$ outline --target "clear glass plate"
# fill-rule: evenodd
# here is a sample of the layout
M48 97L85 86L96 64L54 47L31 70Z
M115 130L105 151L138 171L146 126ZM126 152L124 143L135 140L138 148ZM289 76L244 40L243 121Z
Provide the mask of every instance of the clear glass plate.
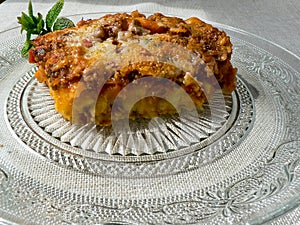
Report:
M197 121L190 117L180 121L175 118L151 121L152 125L123 135L121 139L135 147L128 150L118 144L120 136L115 136L105 129L100 130L93 126L76 126L65 121L54 111L53 102L46 87L38 83L33 76L35 68L20 57L19 53L24 37L20 37L19 29L13 29L0 34L1 39L0 46L0 129L0 215L6 223L27 224L177 224L253 224L265 222L299 205L300 199L300 78L299 59L277 45L245 32L220 24L213 24L229 33L234 46L232 62L238 69L238 88L231 96L225 96L225 109L215 109L217 113L215 117L210 117L204 114ZM87 14L84 18L96 18L106 13L102 12L98 14ZM69 17L78 21L83 15ZM178 9L176 16L183 17ZM154 13L149 10L144 13Z

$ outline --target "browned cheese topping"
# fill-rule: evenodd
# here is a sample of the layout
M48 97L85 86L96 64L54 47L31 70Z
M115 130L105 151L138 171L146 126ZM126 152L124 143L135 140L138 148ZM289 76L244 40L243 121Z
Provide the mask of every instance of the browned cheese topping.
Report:
M195 17L184 20L176 17L169 17L156 13L148 17L135 11L130 14L125 13L112 15L108 14L101 18L79 22L76 27L50 33L38 37L32 42L34 46L30 53L39 69L35 75L38 80L47 84L55 101L55 109L68 120L72 120L72 115L75 111L79 113L79 123L85 123L94 122L99 125L110 125L111 108L117 95L129 84L137 82L137 85L148 85L137 81L141 78L150 76L155 77L167 78L185 90L195 104L197 108L201 109L202 104L210 98L218 87L225 93L230 93L236 88L236 69L231 64L232 45L229 37L225 33ZM170 113L175 113L174 106L163 99L154 96L143 99L132 108L131 118L142 117L148 118ZM96 104L89 97L97 95L96 108L92 108ZM125 105L120 107L120 114L127 110ZM173 87L166 91L176 91ZM80 97L80 101L73 101ZM142 95L146 93L135 93Z

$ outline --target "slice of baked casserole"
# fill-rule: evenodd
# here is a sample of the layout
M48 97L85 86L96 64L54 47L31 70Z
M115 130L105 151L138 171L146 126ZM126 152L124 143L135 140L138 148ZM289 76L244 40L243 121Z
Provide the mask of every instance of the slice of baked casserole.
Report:
M209 100L217 89L221 89L225 93L231 93L236 87L236 70L231 63L232 45L229 37L225 33L195 17L184 20L176 17L169 17L156 13L148 17L135 11L130 14L122 13L112 15L108 14L98 19L80 21L77 26L39 36L31 43L35 46L30 52L30 62L36 63L38 69L35 75L38 80L46 83L55 102L55 108L65 119L78 123L95 123L99 125L110 125L113 115L120 119L133 118L150 118L162 115L176 113L183 106L188 109L201 109L203 103ZM187 101L187 95L191 101Z

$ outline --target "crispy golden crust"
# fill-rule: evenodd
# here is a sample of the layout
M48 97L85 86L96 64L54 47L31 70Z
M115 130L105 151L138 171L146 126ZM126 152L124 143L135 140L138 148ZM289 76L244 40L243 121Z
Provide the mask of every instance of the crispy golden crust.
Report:
M232 67L230 61L232 50L230 39L225 33L196 18L190 18L186 20L174 17L168 17L158 13L154 14L148 17L135 11L130 14L124 14L107 15L99 19L80 21L76 27L50 33L36 38L33 42L34 48L31 53L38 67L36 74L37 79L41 82L46 82L55 101L56 108L67 120L72 120L72 110L87 110L90 101L84 95L88 89L94 88L94 92L99 91L99 97L97 101L95 111L89 113L85 112L80 117L80 122L94 122L99 125L110 124L111 107L116 96L128 84L145 76L162 77L170 79L185 90L191 97L197 108L201 108L202 104L211 96L219 84L225 93L231 93L236 87L236 69ZM131 117L151 117L174 112L174 108L163 99L152 97L141 101L133 107ZM169 57L166 53L181 58L181 61L187 61L184 54L180 53L176 46L183 48L199 57L205 64L189 74L177 64L167 60L160 62L158 61ZM100 90L95 90L99 87L99 80L103 80L103 74L92 75L90 68L108 63L114 63L120 66L114 70L105 68L105 73L109 74ZM111 52L120 52L125 47L130 48L136 48L136 51L130 50L130 56L124 55L119 59L123 64L119 65L115 55L111 56ZM142 45L146 40L155 43L169 43L176 47L165 45L154 47L148 44ZM80 97L86 100L79 105L72 105L75 98ZM133 55L141 61L132 61L127 59Z

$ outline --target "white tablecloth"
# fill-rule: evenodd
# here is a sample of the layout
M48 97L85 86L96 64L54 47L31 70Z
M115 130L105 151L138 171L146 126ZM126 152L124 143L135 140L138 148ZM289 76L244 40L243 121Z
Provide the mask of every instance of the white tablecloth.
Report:
M162 0L158 2L162 5L156 9L163 12L165 6L180 7L184 10L185 8L194 9L201 18L207 20L235 27L249 32L271 41L285 48L300 57L300 0L275 0L271 1L267 0L254 1L244 0L239 1L233 0L226 0L222 1L214 0L207 1L201 0L184 1L174 0ZM135 8L128 6L135 4L148 1L119 1L111 0L107 1L99 0L65 0L65 6L61 15L69 15L81 13L86 13L99 12L104 8L107 10L111 7L106 5L117 5L122 4L130 8ZM0 5L0 32L18 26L16 17L20 15L22 11L26 11L27 7L28 1L16 0L7 0ZM51 1L33 0L34 4L34 8L36 12L40 12L45 15L51 6L55 1Z
M272 0L274 1L266 0L240 0L242 1L228 0L221 1L213 0L207 1L201 0L183 1L173 0L171 1L161 0L154 6L156 11L165 12L166 8L179 7L184 11L186 9L194 9L195 15L205 20L224 24L241 29L261 37L277 44L296 56L300 57L300 0ZM139 1L89 0L85 1L75 0L65 0L65 6L61 15L67 16L69 15L99 12L103 10L108 11L114 8L114 5L124 5L124 11L128 11L136 9L134 5L142 2L147 5L147 1ZM28 0L24 1L20 0L8 0L0 4L0 32L19 26L16 17L20 15L22 11L27 11ZM286 214L268 223L269 224L300 224L300 206ZM33 0L35 13L40 12L45 15L55 1L47 2L40 0ZM193 15L186 15L188 17Z

